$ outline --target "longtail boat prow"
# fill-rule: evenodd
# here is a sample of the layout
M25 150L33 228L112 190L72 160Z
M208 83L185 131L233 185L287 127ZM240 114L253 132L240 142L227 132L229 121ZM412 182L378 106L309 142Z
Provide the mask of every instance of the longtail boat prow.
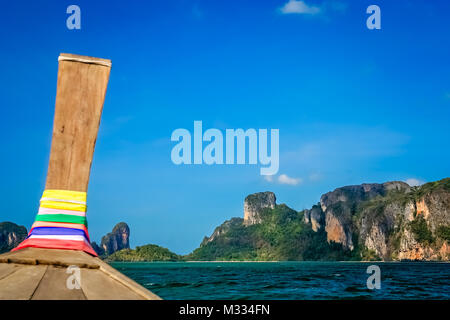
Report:
M91 165L111 67L111 60L68 54L60 54L59 61L56 100L51 149L46 183L35 220L26 239L17 247L10 252L0 255L0 299L44 299L73 300L98 299L103 300L116 299L151 300L160 298L102 261L90 245L86 215L86 199Z

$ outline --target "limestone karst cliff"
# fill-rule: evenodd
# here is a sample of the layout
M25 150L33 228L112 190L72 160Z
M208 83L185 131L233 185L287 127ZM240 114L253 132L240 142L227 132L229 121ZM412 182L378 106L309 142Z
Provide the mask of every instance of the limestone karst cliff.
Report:
M347 186L336 189L321 196L320 201L320 206L325 217L325 229L327 233L327 240L343 244L343 246L352 250L354 249L353 236L356 227L353 223L354 217L358 210L361 204L377 197L385 197L390 191L409 192L410 186L403 182L388 182L383 184L367 184Z
M101 256L105 256L113 254L113 253L123 249L129 249L130 247L129 242L130 230L128 225L124 222L119 222L121 223L116 224L112 231L106 235L102 237L100 246L93 242L92 245L93 249L97 252L97 254Z
M10 222L2 222L0 225L0 253L7 252L14 248L22 242L27 236L27 230L24 226L20 226L14 223Z
M312 226L313 231L317 231L324 226L325 218L324 214L320 206L319 205L315 205L310 209L308 211L308 209L304 211L304 219L305 223L311 223L311 228Z
M411 187L406 183L397 181L380 184L366 184L342 187L322 195L319 203L310 209L297 212L284 205L276 205L276 196L271 192L265 192L249 195L244 201L244 219L234 218L217 227L211 236L204 239L200 247L191 254L192 259L225 259L294 260L350 260L450 260L450 177L418 187Z
M250 225L262 222L261 221L260 212L265 208L274 209L276 204L276 198L274 192L262 192L258 193L252 194L245 198L244 205L244 225Z

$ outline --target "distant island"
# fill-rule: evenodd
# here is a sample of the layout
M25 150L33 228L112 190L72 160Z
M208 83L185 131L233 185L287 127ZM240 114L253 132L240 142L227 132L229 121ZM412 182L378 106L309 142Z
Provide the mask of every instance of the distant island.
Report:
M244 219L234 218L217 227L210 237L205 237L199 248L183 258L189 260L256 260L260 261L321 260L338 260L363 261L380 260L384 261L419 260L448 261L450 257L450 177L442 180L425 184L419 187L411 187L403 182L389 182L381 184L366 184L342 187L322 195L318 204L309 209L298 212L283 204L276 204L276 197L271 191L249 195L244 201Z
M107 261L304 261L395 261L408 260L431 261L450 261L450 177L439 181L431 182L418 187L412 187L405 183L397 181L380 184L366 184L342 187L322 195L319 202L310 209L297 211L284 204L277 204L275 194L269 191L252 194L246 197L244 203L244 218L232 218L216 228L210 237L205 237L198 248L188 255L178 255L167 249L154 244L145 245L130 249L129 244L129 226L123 222L116 225L112 232L103 237L100 245L92 243L93 247L100 256ZM0 239L8 237L0 225Z
M172 252L168 249L157 245L151 244L142 246L137 246L136 249L124 249L116 252L111 255L106 257L106 261L127 261L132 262L155 261L180 261L184 258Z

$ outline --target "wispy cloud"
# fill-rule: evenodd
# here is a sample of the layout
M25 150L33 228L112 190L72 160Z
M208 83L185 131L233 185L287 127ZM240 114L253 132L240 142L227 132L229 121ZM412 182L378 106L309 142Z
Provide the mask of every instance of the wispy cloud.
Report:
M418 179L414 178L408 178L410 179L406 179L405 181L408 185L413 186L419 186L423 184L424 184L424 182Z
M316 5L308 4L309 0L306 1L302 0L290 0L277 10L282 14L294 14L301 15L318 16L322 16L322 17L328 13L334 12L337 13L344 13L347 9L347 3L336 0L329 0L323 1L320 5Z
M297 178L291 177L285 174L282 174L277 177L272 175L270 175L264 176L264 179L268 182L282 184L294 186L299 184L302 183L303 180L301 178Z
M316 6L310 5L308 5L305 1L297 0L289 0L284 6L280 8L280 12L284 14L306 14L313 15L317 14L321 12L321 8Z
M278 178L278 182L281 184L293 185L297 185L301 183L303 179L290 177L289 176L285 174L281 174Z

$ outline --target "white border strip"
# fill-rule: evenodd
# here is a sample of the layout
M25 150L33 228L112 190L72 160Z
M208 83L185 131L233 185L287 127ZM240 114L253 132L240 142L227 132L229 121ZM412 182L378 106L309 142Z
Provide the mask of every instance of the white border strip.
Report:
M28 239L32 238L35 239L49 239L62 240L81 241L85 241L85 237L80 235L31 235Z
M52 198L44 197L40 199L41 203L43 201L50 201L59 202L70 203L77 204L86 205L86 202L73 200L62 199Z

